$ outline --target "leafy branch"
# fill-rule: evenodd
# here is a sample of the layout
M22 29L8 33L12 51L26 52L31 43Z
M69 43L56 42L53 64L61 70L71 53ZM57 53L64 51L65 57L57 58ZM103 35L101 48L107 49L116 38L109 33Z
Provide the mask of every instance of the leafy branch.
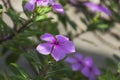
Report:
M28 24L32 22L32 19L28 20L25 24L22 25L24 26L20 27L20 29L15 32L18 33L19 33L23 31L28 25ZM12 34L4 38L2 38L0 39L0 43L4 42L13 38L15 35L13 32Z

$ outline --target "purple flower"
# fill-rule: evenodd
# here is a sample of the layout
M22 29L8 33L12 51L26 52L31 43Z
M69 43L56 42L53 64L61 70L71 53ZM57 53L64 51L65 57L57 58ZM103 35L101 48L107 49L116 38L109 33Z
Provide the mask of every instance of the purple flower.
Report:
M90 57L86 57L84 60L84 67L81 71L83 75L89 78L89 80L96 80L95 77L96 75L100 75L101 74L98 68L93 65L93 62L91 58Z
M31 0L29 1L25 4L24 9L28 11L33 11L34 9L34 5L36 1L37 0Z
M58 12L62 14L64 13L64 9L63 9L61 4L57 4L56 5L55 0L30 0L25 4L24 9L28 11L33 11L34 10L35 2L38 8L38 6L52 6L53 11Z
M68 38L62 35L56 35L55 38L52 34L46 33L44 34L40 37L42 41L43 40L47 42L46 43L42 43L37 46L36 49L40 54L46 55L51 54L53 58L57 61L61 60L62 59L67 55L65 54L71 54L69 53L75 52L75 48L72 42L71 41L70 42Z
M52 5L52 8L54 12L58 12L62 14L64 13L64 9L63 9L61 4L56 4Z
M49 5L54 5L55 4L55 0L49 0Z
M37 5L38 6L47 6L49 4L49 0L30 0L25 4L24 8L25 10L32 11L34 10L35 2Z
M79 71L85 76L89 78L89 80L95 80L96 76L97 74L97 76L101 74L98 68L94 66L92 59L90 57L86 57L85 60L82 55L78 53L74 53L76 54L73 54L73 56L67 57L65 60L65 62L69 63L71 66L73 71Z
M84 65L83 60L83 56L81 54L77 53L76 52L73 56L69 57L66 58L65 61L66 62L70 64L71 64L72 70L75 71L81 71L83 69Z
M105 6L100 5L90 2L85 2L84 5L88 7L94 12L103 12L108 15L112 14L111 13Z
M36 0L37 6L48 6L49 2L49 0Z

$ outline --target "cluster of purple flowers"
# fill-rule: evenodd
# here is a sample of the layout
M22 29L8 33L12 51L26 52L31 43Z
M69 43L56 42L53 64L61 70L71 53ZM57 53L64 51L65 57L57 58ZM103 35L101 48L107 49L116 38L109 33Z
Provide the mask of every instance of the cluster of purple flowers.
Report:
M40 36L41 40L45 41L45 43L40 43L36 48L36 49L40 54L47 55L51 54L53 58L57 61L62 60L67 54L71 54L71 53L75 52L75 48L73 43L66 37L62 35L56 35L55 38L52 34L46 33ZM88 57L84 58L83 57L82 55L78 53L74 53L74 55L70 57L67 57L65 60L65 62L69 63L71 66L73 71L81 71L81 73L85 76L89 78L89 80L95 80L95 76L98 75L100 75L100 72L98 68L94 66L92 59L93 58Z
M65 61L66 62L70 64L72 68L73 71L79 71L85 76L89 78L89 80L97 80L95 79L96 75L99 76L101 74L98 68L94 66L93 61L91 57L87 57L83 58L83 56L81 54L77 53L76 52L73 56L69 57L66 58Z
M40 54L47 55L51 54L53 58L57 61L59 61L65 58L66 55L75 52L75 47L73 43L66 37L62 35L58 35L54 36L52 34L46 33L40 36L41 40L45 41L45 43L40 43L36 48L36 49ZM78 53L74 53L73 56L67 57L65 60L65 62L69 63L71 66L73 71L79 71L85 76L89 78L89 80L95 80L96 76L99 76L101 74L98 68L95 66L91 57L85 57L84 59L82 55ZM61 4L57 3L55 3L55 0L30 0L25 4L24 9L28 11L33 11L36 5L38 7L44 6L42 7L47 6L52 6L53 11L58 12L63 14L64 13L64 9L63 9ZM103 12L108 15L109 15L112 13L104 6L89 2L85 2L84 5L88 7L94 12ZM77 2L73 0L70 0L72 3L77 4Z
M25 4L24 9L28 11L33 11L35 7L36 4L37 7L42 6L52 6L53 11L58 12L62 14L64 13L64 10L61 4L59 3L55 3L55 0L30 0Z

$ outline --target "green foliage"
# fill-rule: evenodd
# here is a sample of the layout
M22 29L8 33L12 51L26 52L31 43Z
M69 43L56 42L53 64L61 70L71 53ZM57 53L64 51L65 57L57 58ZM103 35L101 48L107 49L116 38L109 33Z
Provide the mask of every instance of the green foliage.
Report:
M37 56L37 53L35 51L31 50L24 54L26 58L29 62L34 67L38 75L40 71L42 69L42 63L40 63L40 60L39 57ZM42 57L41 58L42 58ZM42 59L41 59L42 60Z
M102 74L103 75L99 77L99 80L118 80L116 76L110 71L106 71Z
M118 63L118 72L120 75L120 63Z
M105 64L106 62L107 69L116 69L117 67L117 63L115 62L116 61L110 58L106 58Z
M21 79L24 80L29 80L30 78L29 74L26 74L28 73L23 70L25 69L23 69L16 64L12 63L8 66L10 66L10 68L15 75L16 76L12 76L11 79L16 80L14 79L21 80Z

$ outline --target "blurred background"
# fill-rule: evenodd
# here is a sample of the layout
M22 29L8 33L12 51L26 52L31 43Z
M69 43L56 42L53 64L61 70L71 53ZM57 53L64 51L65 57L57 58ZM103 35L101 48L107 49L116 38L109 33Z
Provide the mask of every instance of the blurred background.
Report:
M105 63L113 60L114 61L116 62L118 61L114 58L117 56L120 56L120 5L119 0L75 0L62 0L60 1L63 5L65 10L65 14L62 16L58 14L50 13L47 14L48 17L53 17L52 22L58 22L58 27L57 27L60 34L66 35L70 37L73 41L76 47L76 49L77 51L85 56L91 56L93 59L96 65L100 67L104 67L107 65L107 66L110 65ZM24 13L23 11L22 4L22 0L0 0L0 5L4 6L3 7L3 11L6 11L6 7L7 8L10 6L14 9L16 13L19 13L22 18L27 19L28 19ZM84 4L83 6L83 2L87 2L85 1L90 1L97 4L101 4L105 6L111 11L111 15L109 16L104 13L103 12L99 13L99 18L97 18L98 22L97 23L93 20L96 16L97 13L93 12L87 7ZM1 53L0 62L0 72L5 70L9 70L9 69L6 65L6 59L9 55L9 52L7 52L7 53L3 55ZM18 58L17 63L24 67L28 72L33 73L29 64L25 58L21 56ZM2 16L2 18L7 25L12 29L14 25L14 23L10 17L7 14L3 13ZM10 1L10 4L8 4L8 1ZM111 58L112 60L110 60Z

